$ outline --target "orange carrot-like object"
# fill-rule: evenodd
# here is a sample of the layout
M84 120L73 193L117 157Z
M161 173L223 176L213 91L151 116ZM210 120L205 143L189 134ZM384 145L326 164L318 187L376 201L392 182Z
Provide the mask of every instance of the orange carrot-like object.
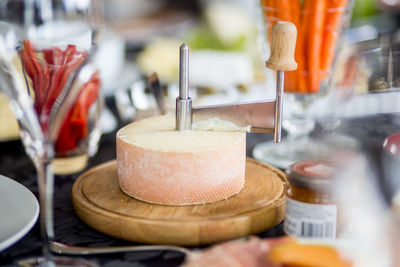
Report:
M335 55L335 51L337 39L339 34L341 19L345 10L348 0L329 0L326 7L327 11L325 22L325 27L323 35L323 39L321 55L321 69L323 72L323 77L328 69L330 68L333 62Z
M314 244L300 244L296 242L286 242L288 243L279 244L273 247L267 256L270 261L279 265L288 266L302 266L317 267L315 266L324 267L349 267L352 265L350 261L343 259L339 252L333 247L328 246L324 245Z
M306 61L304 47L304 36L301 22L303 17L301 11L300 2L295 0L293 2L293 8L292 13L294 18L294 22L297 28L297 37L295 53L295 59L298 64L298 68L295 72L296 76L296 93L307 93L306 86L306 80L303 75L305 68Z
M286 21L293 22L293 20L291 14L290 0L274 0L274 5L276 9L276 16L278 21ZM285 77L284 90L290 92L296 91L295 90L295 85L296 79L293 72L287 72L285 73Z
M291 11L292 9L291 4L291 0L275 0L275 4L277 16L280 21L286 21L293 22Z
M321 52L321 47L323 39L323 35L325 20L326 4L326 0L305 0L305 11L304 15L307 22L306 28L303 30L306 31L307 53L307 60L309 77L308 92L310 93L314 93L318 92L320 83L320 66L321 62L320 58Z
M304 35L302 35L303 31L301 25L301 21L302 17L301 13L300 2L299 0L291 0L291 7L292 21L295 25L297 29L297 36L295 54L295 59L298 64L297 70L292 72L288 72L291 77L292 75L295 80L295 85L294 92L299 93L306 93L306 81L304 76L303 78L303 73L305 69L305 65L304 42Z
M312 8L312 4L311 0L303 1L301 9L302 11L299 18L298 39L299 43L296 44L296 50L299 58L303 59L298 66L297 72L298 74L298 85L300 93L308 93L309 91L308 87L309 87L309 73L308 69L309 67L308 61L309 47L308 49L309 40L307 39L308 29L310 22L311 18L310 13ZM297 59L295 53L295 59Z
M274 0L261 0L261 3L264 15L265 22L267 23L266 27L267 34L267 38L268 42L270 41L271 33L273 25L275 24L277 20L276 15L275 9Z
M292 16L292 0L274 0L274 5L276 8L276 14L279 21L288 21L294 23L294 20ZM290 72L286 72L285 75L285 86L284 90L290 92L295 92L296 90L296 73L292 71Z

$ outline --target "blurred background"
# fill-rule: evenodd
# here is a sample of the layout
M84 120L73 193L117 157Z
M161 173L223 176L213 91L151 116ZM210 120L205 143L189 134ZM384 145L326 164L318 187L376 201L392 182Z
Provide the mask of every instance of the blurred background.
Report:
M205 104L228 103L274 97L274 83L275 75L264 67L264 63L268 56L268 48L265 43L265 30L259 0L220 0L216 1L200 0L189 1L177 0L104 0L105 30L102 35L97 62L101 71L103 91L109 109L104 110L103 132L111 132L120 125L141 117L159 112L154 92L146 78L155 71L158 77L162 94L158 94L166 110L173 110L177 93L178 69L178 48L181 43L186 42L191 49L190 60L190 73L191 95L196 104ZM350 28L346 33L341 56L336 65L336 82L341 85L346 84L355 87L350 90L360 93L398 87L400 81L396 75L399 70L395 63L393 81L386 84L377 73L379 69L381 77L386 75L388 51L393 47L392 60L397 63L397 43L400 38L399 26L400 20L400 2L395 0L355 0ZM4 97L0 95L2 128L0 138L7 139L18 136L15 121L9 120L7 102ZM370 73L362 72L353 63L355 55L358 61L362 57L363 64L369 64ZM374 76L373 80L368 78L365 82L365 76ZM353 70L353 76L348 74Z
M103 138L115 139L115 131L131 121L166 112L174 112L178 86L179 46L184 42L190 46L190 93L195 105L210 105L273 98L275 94L275 73L265 68L269 50L265 39L265 26L259 0L104 0L105 29L101 36L98 56L96 60L101 72L102 89L106 104L102 116ZM395 217L400 208L400 127L400 0L355 0L349 29L344 34L339 57L335 65L333 82L330 90L311 106L308 113L318 122L311 135L336 148L346 147L362 155L364 171L373 188L370 199L367 191L362 197L364 207L372 207L369 202L379 202L380 212L364 211L376 218L382 215L381 211L393 210ZM8 105L8 99L0 92L0 139L2 143L19 141L18 125ZM272 135L248 134L247 155L252 157L252 149L256 144L272 138ZM348 168L359 167L356 162L348 161ZM382 222L378 220L379 227L383 227ZM350 170L347 175L356 175Z

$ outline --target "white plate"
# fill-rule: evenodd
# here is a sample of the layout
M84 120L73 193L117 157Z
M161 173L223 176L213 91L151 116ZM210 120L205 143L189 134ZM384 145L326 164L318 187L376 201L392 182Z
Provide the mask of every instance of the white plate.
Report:
M0 175L0 252L13 244L23 237L34 225L38 217L39 211L39 205L37 200L33 194L27 188L13 180L4 176Z

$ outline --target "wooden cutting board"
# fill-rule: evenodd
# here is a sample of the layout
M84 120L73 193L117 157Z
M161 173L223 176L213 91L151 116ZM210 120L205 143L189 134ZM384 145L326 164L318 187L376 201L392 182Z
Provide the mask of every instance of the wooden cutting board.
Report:
M237 238L252 234L259 233L275 226L284 219L284 197L287 185L287 181L283 172L275 168L252 159L248 158L246 164L245 185L240 193L228 199L208 204L185 206L170 206L151 204L132 198L121 191L118 184L117 165L115 160L100 165L91 169L84 173L75 181L72 191L72 198L76 213L87 224L97 230L111 236L132 241L143 243L186 245L195 245L208 244Z

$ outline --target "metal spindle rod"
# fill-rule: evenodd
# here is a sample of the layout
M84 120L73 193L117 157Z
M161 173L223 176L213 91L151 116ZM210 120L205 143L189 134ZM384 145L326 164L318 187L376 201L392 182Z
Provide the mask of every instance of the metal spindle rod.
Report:
M283 96L284 84L284 71L277 70L277 75L276 93L275 112L275 117L274 122L275 120L274 133L274 142L279 143L281 140L281 128L283 113L283 100L284 94Z
M188 92L189 82L189 48L186 44L182 44L180 47L180 61L179 65L180 69L179 74L179 98L183 100L187 100L189 96Z
M179 76L179 97L176 98L176 130L183 131L191 129L192 121L192 101L189 95L189 48L186 44L182 44L180 48L180 53Z

